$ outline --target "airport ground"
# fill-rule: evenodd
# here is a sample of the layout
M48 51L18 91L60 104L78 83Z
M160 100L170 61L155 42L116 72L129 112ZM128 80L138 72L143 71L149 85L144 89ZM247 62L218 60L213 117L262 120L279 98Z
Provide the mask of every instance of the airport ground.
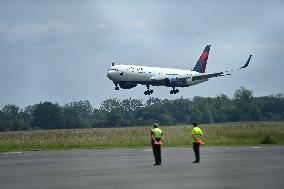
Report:
M1 189L36 189L40 188L49 189L76 189L80 188L85 189L115 189L119 188L126 189L131 189L135 188L139 189L160 188L164 189L207 188L219 189L224 188L243 188L248 189L273 188L277 189L283 188L284 182L284 146L262 146L218 147L202 147L201 152L201 163L197 164L192 164L193 154L191 147L167 147L162 149L163 161L163 166L153 166L153 156L150 148L85 149L77 150L5 152L0 153L0 183Z

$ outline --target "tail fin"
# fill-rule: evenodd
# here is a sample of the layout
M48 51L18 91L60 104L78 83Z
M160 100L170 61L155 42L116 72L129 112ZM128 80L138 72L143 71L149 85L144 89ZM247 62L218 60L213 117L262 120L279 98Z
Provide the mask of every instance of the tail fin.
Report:
M206 67L209 54L210 48L211 45L207 45L201 55L194 68L193 67L193 71L195 71L201 73L205 73L205 71Z

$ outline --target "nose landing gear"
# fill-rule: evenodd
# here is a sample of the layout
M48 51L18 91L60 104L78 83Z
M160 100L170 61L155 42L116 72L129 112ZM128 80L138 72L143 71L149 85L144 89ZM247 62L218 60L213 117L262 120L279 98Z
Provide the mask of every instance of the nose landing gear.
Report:
M119 90L119 87L117 82L114 82L115 86L115 90Z

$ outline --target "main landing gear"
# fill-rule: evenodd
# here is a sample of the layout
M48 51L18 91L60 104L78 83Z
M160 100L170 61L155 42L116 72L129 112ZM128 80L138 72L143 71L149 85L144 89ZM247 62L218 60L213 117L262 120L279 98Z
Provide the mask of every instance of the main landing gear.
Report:
M173 86L173 90L170 91L170 94L176 94L180 91L177 89L176 90Z
M153 90L149 90L149 87L151 86L147 85L146 84L147 89L144 93L145 95L149 95L153 93Z
M119 90L119 87L117 82L114 82L115 86L115 90Z

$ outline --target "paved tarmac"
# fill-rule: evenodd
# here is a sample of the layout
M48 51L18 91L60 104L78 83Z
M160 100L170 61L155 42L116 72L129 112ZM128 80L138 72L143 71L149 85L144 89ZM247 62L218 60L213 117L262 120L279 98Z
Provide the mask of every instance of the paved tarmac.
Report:
M54 151L21 152L11 153L0 153L0 189L7 189L97 189L184 189L189 188L196 189L223 189L231 188L242 189L259 189L284 188L284 146L263 147L205 147L201 148L201 164L192 164L193 156L192 148L163 148L162 151L163 166L153 166L153 156L150 148L112 149L76 150Z

